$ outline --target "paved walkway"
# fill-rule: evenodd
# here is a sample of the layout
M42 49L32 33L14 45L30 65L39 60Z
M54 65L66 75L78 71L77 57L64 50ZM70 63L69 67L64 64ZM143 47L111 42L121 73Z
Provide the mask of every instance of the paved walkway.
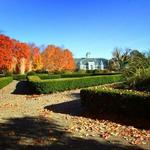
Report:
M79 90L75 90L59 93L43 95L34 95L27 85L27 82L20 82L14 81L4 88L0 90L0 150L7 150L34 149L45 150L49 149L56 150L98 150L107 150L136 149L150 149L149 142L145 141L141 144L135 146L132 142L135 142L134 138L129 137L129 135L125 135L127 131L137 132L142 137L146 139L150 133L149 129L137 129L132 126L122 125L114 121L110 120L104 118L99 120L97 119L93 119L86 114L84 109L80 106L79 95Z

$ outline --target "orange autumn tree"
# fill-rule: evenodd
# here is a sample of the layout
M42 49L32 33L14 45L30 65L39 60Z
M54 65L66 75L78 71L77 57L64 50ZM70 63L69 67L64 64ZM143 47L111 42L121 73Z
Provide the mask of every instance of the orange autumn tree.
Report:
M11 39L9 37L2 34L0 34L0 70L7 71L11 71L11 67L13 60L12 53L13 55L13 43Z
M70 51L67 49L64 50L64 56L65 60L64 64L65 62L65 70L70 71L74 71L75 69L75 62L73 58L73 56L71 52L72 51Z
M13 40L14 46L13 53L14 51L14 59L15 57L17 64L16 62L16 66L14 72L18 73L23 74L29 70L30 56L30 46L29 48L28 44L19 42L20 41Z
M48 45L42 54L42 60L44 65L44 69L50 72L62 71L62 67L63 69L62 65L63 65L62 61L63 57L62 58L63 54L60 48L53 45Z
M34 43L30 44L29 43L31 55L30 58L31 67L30 71L33 70L34 71L41 70L43 66L42 61L40 50Z
M12 39L7 36L0 34L0 71L6 72L7 71L15 73L19 73L23 74L30 71L35 71L43 69L47 70L50 72L52 72L73 71L75 68L75 63L71 52L67 49L63 49L59 47L52 45L48 45L41 54L39 48L34 44L28 44Z
M43 50L42 56L42 60L44 65L44 69L50 72L54 72L69 71L73 71L75 69L75 65L74 60L72 56L72 53L68 50L64 50L59 47L57 47L53 45L48 45L44 51Z

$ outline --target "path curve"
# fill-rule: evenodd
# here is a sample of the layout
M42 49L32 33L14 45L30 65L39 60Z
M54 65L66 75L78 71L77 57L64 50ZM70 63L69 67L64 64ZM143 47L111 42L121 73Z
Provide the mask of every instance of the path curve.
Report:
M42 150L49 149L59 150L64 149L82 150L115 149L140 149L139 148L149 149L149 143L145 145L138 145L138 148L133 146L128 142L122 138L116 136L111 139L107 139L101 136L100 131L106 132L106 127L101 126L107 124L108 126L113 123L108 121L104 122L82 116L84 109L80 106L79 95L80 90L75 90L52 94L40 95L30 95L30 91L27 87L26 82L14 81L4 88L0 90L0 149L4 150L7 149L38 149ZM24 93L23 87L26 89ZM16 89L16 87L19 88L21 89Z

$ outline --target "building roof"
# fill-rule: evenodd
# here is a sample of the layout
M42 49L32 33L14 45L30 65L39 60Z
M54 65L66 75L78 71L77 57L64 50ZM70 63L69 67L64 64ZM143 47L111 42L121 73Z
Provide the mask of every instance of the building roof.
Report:
M78 64L82 61L83 64L87 64L89 62L95 62L95 64L101 64L101 60L103 62L105 66L108 64L108 60L103 58L75 58L76 65L77 64Z

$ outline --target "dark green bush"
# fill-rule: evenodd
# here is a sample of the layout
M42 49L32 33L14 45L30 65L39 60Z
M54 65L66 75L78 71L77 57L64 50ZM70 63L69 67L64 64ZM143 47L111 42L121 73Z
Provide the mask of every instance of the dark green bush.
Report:
M3 77L1 78L0 79L0 89L4 87L13 81L13 78L11 77Z
M60 91L62 91L74 89L86 87L99 85L122 81L123 79L121 75L111 75L107 76L93 76L89 77L75 78L55 79L51 80L40 80L40 78L36 76L28 76L28 80L35 91L39 93L50 93Z
M44 80L47 79L52 79L67 78L75 78L84 77L91 76L106 75L112 75L121 74L119 73L94 73L96 74L90 73L83 73L73 72L75 73L70 73L56 74L35 74L38 76L42 79Z
M84 77L94 75L91 73L74 73L70 74L61 74L61 78L71 78L80 77Z
M14 75L10 72L6 72L5 75L7 77Z
M37 74L37 76L41 77L39 78L44 80L47 79L56 79L61 78L61 75L59 74Z
M36 70L35 72L38 74L48 74L48 71L41 69L43 70Z
M5 76L4 74L0 74L0 78L2 77L6 77Z
M32 71L31 71L27 73L27 76L34 75L36 75L36 72Z
M108 70L95 70L93 73L93 75L113 75L122 74L119 72L111 72Z
M150 117L150 93L146 93L137 91L129 90L118 89L106 88L102 88L94 89L90 88L92 89L82 89L80 92L81 102L83 106L85 106L91 110L91 112L95 112L97 113L101 111L108 112L122 113L126 115L137 116L142 116Z
M13 77L14 80L20 80L18 81L26 80L26 74L14 74Z
M93 74L94 70L86 70L86 74L87 73Z
M141 81L138 82L135 86L137 90L148 91L150 92L150 77L148 78L146 78Z

